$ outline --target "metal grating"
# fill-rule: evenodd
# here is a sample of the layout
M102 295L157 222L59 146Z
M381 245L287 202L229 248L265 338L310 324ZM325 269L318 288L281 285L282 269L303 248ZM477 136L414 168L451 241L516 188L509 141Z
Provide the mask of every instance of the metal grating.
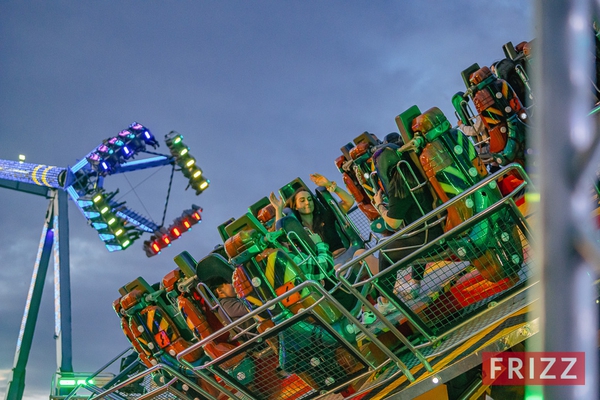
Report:
M340 340L329 325L323 323L318 319L308 313L297 318L288 320L266 332L261 340L248 343L233 351L213 366L214 372L238 386L254 398L261 399L279 399L283 400L300 399L310 399L340 387L340 391L355 378L368 371L368 366L357 357L355 351ZM232 368L225 368L229 360L244 352L248 355L245 359L246 365L237 365Z
M376 245L378 240L381 238L381 235L372 232L370 228L371 223L364 213L357 208L358 207L353 207L347 214L347 216L351 222L356 228L362 239L366 244L367 247L372 247Z
M447 237L417 250L407 257L379 274L376 284L382 293L400 310L410 317L421 331L431 336L438 336L451 329L498 298L506 295L522 285L532 275L529 254L529 243L525 233L526 229L519 216L508 203L494 209L487 210L466 223L461 225ZM411 272L419 268L426 270L419 291L411 278Z

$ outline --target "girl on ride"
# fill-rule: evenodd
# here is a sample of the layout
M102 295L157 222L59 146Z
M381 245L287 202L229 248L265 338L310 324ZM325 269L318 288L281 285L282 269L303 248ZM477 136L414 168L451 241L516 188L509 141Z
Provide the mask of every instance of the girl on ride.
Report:
M336 266L341 266L357 255L363 253L364 249L352 245L348 248L345 247L336 227L336 218L333 212L328 208L319 207L315 209L315 204L312 193L300 187L285 203L272 192L269 197L271 203L275 208L277 221L284 217L284 209L288 207L305 228L319 235L324 243L328 245L331 252L335 260ZM325 187L330 193L335 194L340 198L339 207L345 214L351 209L354 204L354 198L347 192L336 184L322 175L314 173L310 175L311 181L317 185ZM376 273L377 267L377 260L373 257L366 259L370 269Z

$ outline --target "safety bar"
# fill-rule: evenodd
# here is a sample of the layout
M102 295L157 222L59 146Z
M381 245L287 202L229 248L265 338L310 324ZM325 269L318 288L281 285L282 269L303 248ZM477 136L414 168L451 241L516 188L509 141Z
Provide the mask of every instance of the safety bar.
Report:
M384 325L400 340L406 340L405 336L354 287L374 283L377 287L377 281L385 271L380 271L375 275L354 285L345 279L343 272L353 266L364 258L385 246L389 243L422 224L426 220L432 217L483 187L487 185L493 180L504 175L512 170L516 170L524 181L509 194L485 210L463 222L464 223L474 223L484 218L490 213L507 203L512 202L511 206L515 207L512 198L527 185L531 185L530 181L522 166L515 163L489 176L477 184L442 205L416 221L410 224L375 246L339 268L335 273L338 278L369 310L373 312ZM411 324L417 328L427 339L431 344L439 339L431 335L420 326L420 322L406 312L405 316ZM453 234L461 228L460 224L419 249L422 252L435 245L440 241ZM393 264L388 268L393 268L413 256L409 255ZM408 348L418 357L419 351L411 344ZM423 363L427 367L429 363Z
M339 311L353 324L359 328L364 334L402 370L409 380L414 380L414 378L405 364L372 333L361 325L359 321L322 287L319 283L312 281L305 281L300 284L289 291L267 302L253 311L237 320L233 324L238 325L243 323L276 305L281 301L287 298L292 294L302 290L312 288L321 293L323 297L336 306ZM212 365L224 358L227 354L223 355L200 367L194 367L182 359L188 354L202 347L207 343L213 340L230 329L229 326L223 328L204 339L199 341L177 355L177 360L187 365L194 370L202 369ZM242 348L260 339L260 335L241 345ZM319 303L316 303L296 315L300 315L309 311ZM365 361L373 367L373 363ZM351 347L353 345L347 344Z

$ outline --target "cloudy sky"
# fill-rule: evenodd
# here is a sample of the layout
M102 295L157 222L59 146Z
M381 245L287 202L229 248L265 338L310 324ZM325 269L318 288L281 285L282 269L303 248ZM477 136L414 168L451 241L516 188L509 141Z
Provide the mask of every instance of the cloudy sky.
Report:
M153 284L176 266L171 259L185 249L199 260L220 242L216 227L229 218L241 216L249 205L298 176L308 182L308 174L317 172L342 181L333 163L341 147L366 130L382 136L397 129L393 118L415 103L423 110L438 105L455 124L450 98L463 87L459 72L473 63L488 65L504 56L500 46L509 41L515 43L535 37L532 4L524 0L470 1L225 1L0 1L0 159L13 160L24 153L28 162L70 167L106 138L113 136L136 120L146 126L160 139L171 130L179 131L212 184L200 197L185 189L186 179L176 173L166 219L170 221L193 203L204 207L203 222L156 257L149 259L143 254L141 239L125 252L109 253L73 204L69 209L73 331L73 364L76 371L94 371L128 346L111 306L119 287L141 275ZM5 392L8 374L12 366L18 332L48 201L42 198L0 188L0 392ZM56 368L53 335L53 298L50 267L27 372L25 399L48 398L51 376ZM108 177L105 187L119 189L127 206L161 222L170 171L165 168L135 172L123 177ZM157 151L167 151L164 143Z

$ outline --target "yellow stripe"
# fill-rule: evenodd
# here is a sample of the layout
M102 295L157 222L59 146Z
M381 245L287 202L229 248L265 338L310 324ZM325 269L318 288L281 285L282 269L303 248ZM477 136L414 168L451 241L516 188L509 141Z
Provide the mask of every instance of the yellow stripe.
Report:
M490 107L484 111L501 116L503 115L502 111L495 108Z
M51 187L51 186L47 181L47 173L54 167L48 167L43 171L42 176L42 181L46 186Z
M270 287L275 287L275 259L276 261L277 252L272 252L274 253L269 254L265 271L265 278L266 276L268 283L272 286Z
M508 98L508 86L506 82L503 82L502 87L502 93L505 98Z
M445 183L441 183L440 181L440 185L442 189L445 193L458 194L459 192L459 190L453 186Z
M153 334L157 333L153 331L153 325L154 313L155 315L154 309L151 309L147 312L146 317L146 325L148 328L152 333Z
M428 378L444 368L448 363L455 361L455 357L463 352L471 346L475 342L479 340L493 330L501 323L507 319L527 312L529 311L529 306L512 314L499 321L471 338L460 346L456 348L449 354L437 363L435 364L433 372L427 372L418 378L415 382L419 382ZM385 398L389 393L406 381L406 377L403 375L397 380L388 385L387 387L370 399L376 400ZM503 329L483 344L476 350L474 352L478 351L507 334L507 330L512 331L516 330L518 326L526 324L528 322L523 322L522 324L516 325ZM424 368L424 364L420 364L411 369L411 373L415 374L420 370Z
M484 117L484 121L488 123L493 125L498 123L500 121L496 119L491 117Z
M161 320L159 326L160 330L162 330L166 332L169 326L169 325L166 319L164 318L162 319Z
M37 171L43 166L41 165L37 165L32 172L31 176L33 181L38 185L42 186L42 183L39 182L36 177Z

